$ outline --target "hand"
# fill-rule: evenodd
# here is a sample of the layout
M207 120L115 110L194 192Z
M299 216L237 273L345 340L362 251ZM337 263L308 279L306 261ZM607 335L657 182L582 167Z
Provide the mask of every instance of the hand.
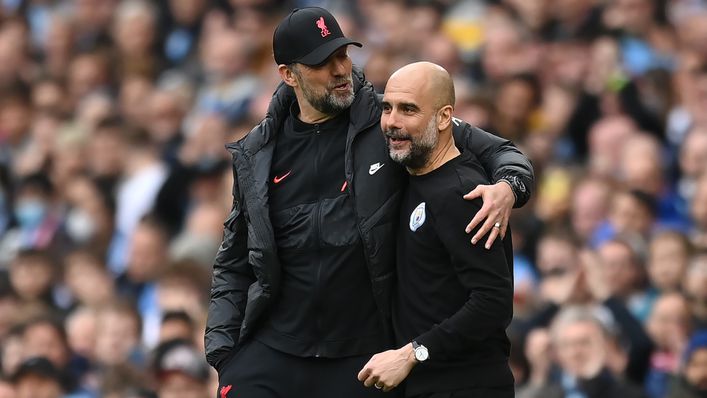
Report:
M528 335L526 341L525 354L530 365L530 372L529 381L531 385L543 386L548 380L549 375L552 363L551 346L551 341L549 331L543 328L538 328L531 331Z
M509 184L505 182L501 181L493 185L479 185L472 191L464 195L464 199L469 200L475 199L480 197L483 201L483 205L465 229L468 234L484 219L486 220L473 237L470 243L475 244L490 231L490 233L484 248L489 249L496 238L500 234L501 238L505 237L506 232L511 211L515 201L515 197ZM500 222L500 228L495 228L494 223Z
M366 387L376 386L387 392L398 386L408 375L417 362L414 358L414 353L411 342L405 346L396 350L390 350L376 354L366 363L358 375L358 380L364 383Z
M586 281L586 285L593 299L598 302L602 302L610 297L612 293L603 271L601 260L596 253L590 250L582 250L579 254L579 259L581 264L582 270L585 274Z

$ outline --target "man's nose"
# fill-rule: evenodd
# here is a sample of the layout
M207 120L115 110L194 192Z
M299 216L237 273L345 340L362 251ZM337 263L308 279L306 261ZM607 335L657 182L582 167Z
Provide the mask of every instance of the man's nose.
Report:
M333 75L338 77L346 75L347 72L345 60L341 59L336 59L333 64L332 71Z
M402 125L399 113L393 108L390 112L383 114L381 119L382 121L384 130L397 129L401 129Z

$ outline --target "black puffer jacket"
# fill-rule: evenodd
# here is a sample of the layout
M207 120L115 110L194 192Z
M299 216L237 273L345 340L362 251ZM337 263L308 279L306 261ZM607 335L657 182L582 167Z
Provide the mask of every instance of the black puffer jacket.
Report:
M258 323L278 292L281 272L268 205L268 181L276 138L295 98L292 88L281 85L274 94L265 119L240 141L226 146L233 156L234 183L232 210L224 225L224 238L215 260L205 339L207 361L218 370L225 359L236 352L239 345L251 336ZM359 70L354 69L353 75L355 99L350 109L350 122L346 144L345 175L353 198L357 224L363 245L374 296L380 315L389 324L392 287L394 278L395 228L401 194L406 180L404 169L390 162L380 125L381 105L378 96ZM473 151L493 181L505 176L518 176L528 189L516 192L518 206L526 203L533 180L532 168L528 160L509 142L455 119L454 135L459 147ZM377 162L391 164L375 174L376 178L370 178L369 167Z

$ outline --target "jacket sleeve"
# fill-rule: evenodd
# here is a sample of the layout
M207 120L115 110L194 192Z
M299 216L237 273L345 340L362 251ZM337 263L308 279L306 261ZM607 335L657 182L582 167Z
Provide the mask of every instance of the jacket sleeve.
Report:
M516 199L514 206L516 208L522 207L529 200L534 182L534 174L532 165L529 159L510 141L494 135L479 128L473 127L455 118L454 129L455 139L462 150L470 150L477 158L493 183L503 179L507 181L511 187Z
M247 229L245 213L237 186L237 179L234 172L234 184L232 209L224 225L223 241L216 256L213 268L212 282L205 335L205 347L207 362L219 371L224 362L236 352L241 326L245 312L248 288L256 280L248 260L247 237Z

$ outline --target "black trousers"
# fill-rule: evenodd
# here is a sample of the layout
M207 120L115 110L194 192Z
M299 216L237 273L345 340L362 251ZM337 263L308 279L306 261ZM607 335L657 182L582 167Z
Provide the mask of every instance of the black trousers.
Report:
M358 373L372 355L332 359L328 358L303 358L283 353L263 344L256 340L251 340L224 365L219 375L219 387L218 398L382 398L398 398L399 392L395 390L385 393L372 387L367 389L357 378Z
M493 388L479 388L446 392L417 395L407 398L513 398L515 395L513 386L507 386L509 387Z

